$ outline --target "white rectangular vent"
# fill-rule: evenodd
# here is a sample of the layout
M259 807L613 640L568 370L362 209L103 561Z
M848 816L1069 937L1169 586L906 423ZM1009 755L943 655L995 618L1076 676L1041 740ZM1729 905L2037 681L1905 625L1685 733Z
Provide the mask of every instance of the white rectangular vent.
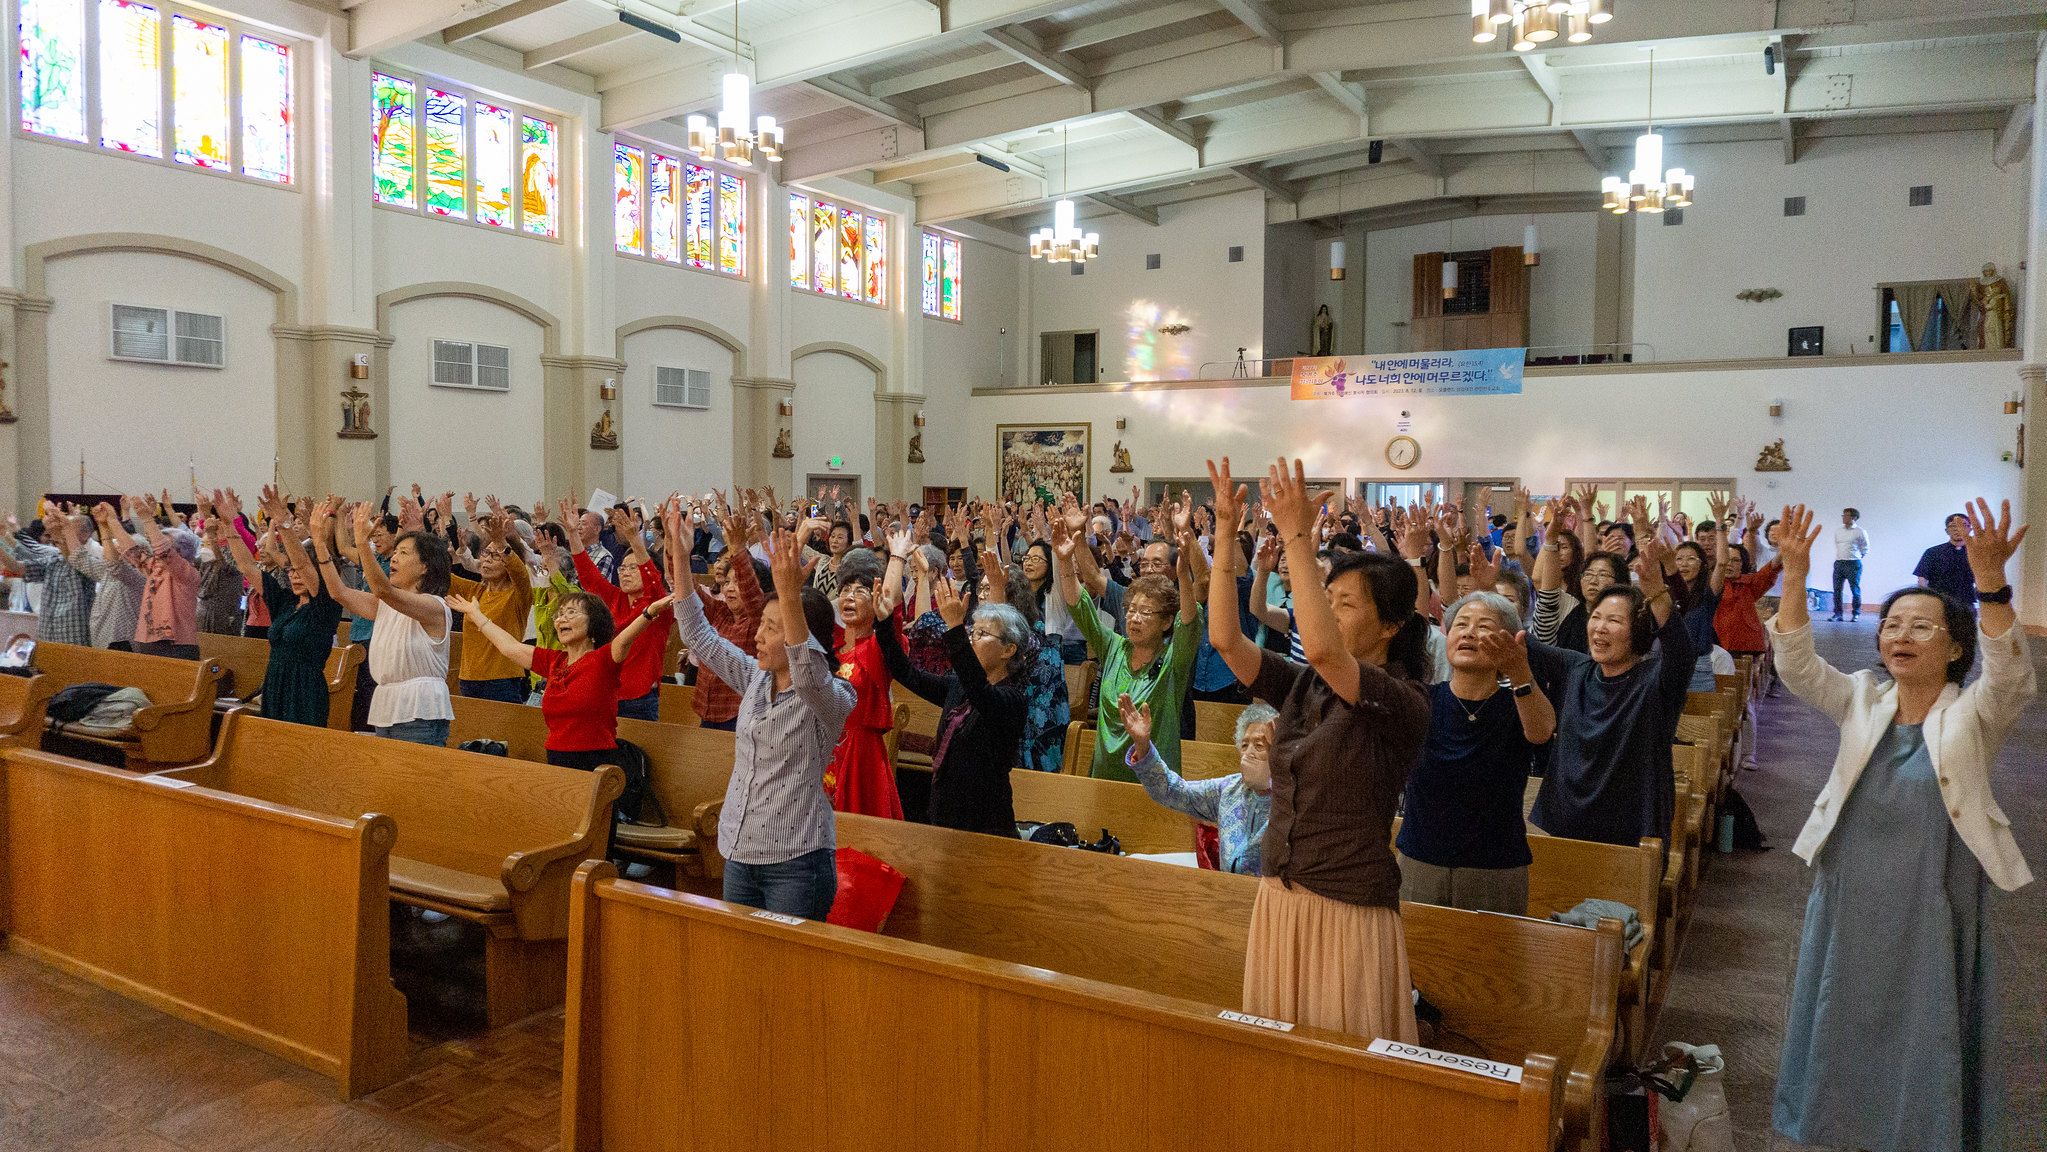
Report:
M458 341L434 340L433 386L508 392L510 383L510 350L506 347Z
M710 387L710 373L704 370L662 366L656 366L655 374L654 404L658 406L697 409L707 409L711 406Z
M223 316L113 303L110 307L110 359L197 367L220 368L225 366L225 322Z

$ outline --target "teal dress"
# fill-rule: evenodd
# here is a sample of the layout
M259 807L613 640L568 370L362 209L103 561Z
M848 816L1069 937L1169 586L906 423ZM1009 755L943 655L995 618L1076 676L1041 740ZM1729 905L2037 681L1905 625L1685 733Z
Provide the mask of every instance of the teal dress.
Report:
M2002 1087L1997 1074L1997 988L1987 922L1989 877L1950 823L1920 725L1893 724L1871 754L1815 864L1776 1090L1775 1130L1801 1143L1884 1152L1939 1152L2001 1148Z
M263 578L263 594L272 619L268 632L269 658L264 681L262 711L266 718L319 727L327 725L330 699L325 669L344 610L322 586L310 601L302 605L286 580L266 571Z

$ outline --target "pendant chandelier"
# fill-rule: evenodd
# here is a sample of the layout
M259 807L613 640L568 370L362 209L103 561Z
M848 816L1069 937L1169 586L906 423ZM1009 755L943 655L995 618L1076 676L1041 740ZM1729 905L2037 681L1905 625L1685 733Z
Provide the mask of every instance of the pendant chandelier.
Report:
M1083 233L1077 228L1074 201L1063 197L1055 203L1054 223L1031 234L1030 253L1033 259L1042 259L1052 263L1084 263L1099 256L1099 234L1094 232ZM1066 135L1062 127L1061 185L1063 194L1066 184Z
M1653 129L1653 75L1654 57L1651 50L1649 69L1649 112L1644 134L1636 139L1634 165L1627 177L1606 176L1602 181L1603 207L1619 216L1632 210L1650 213L1660 213L1671 207L1685 207L1692 203L1695 176L1680 168L1663 169L1663 137Z
M724 161L740 167L750 167L756 150L764 161L780 161L783 134L774 117L763 115L754 121L750 108L750 80L741 69L738 46L739 40L738 0L734 0L733 35L733 70L722 77L722 103L718 114L716 137L712 135L710 123L705 115L693 114L687 117L689 149L700 156L710 156L715 148Z
M1510 32L1514 51L1529 51L1541 44L1561 38L1569 43L1583 43L1592 39L1594 27L1613 19L1613 0L1471 0L1474 43L1494 42L1502 30Z

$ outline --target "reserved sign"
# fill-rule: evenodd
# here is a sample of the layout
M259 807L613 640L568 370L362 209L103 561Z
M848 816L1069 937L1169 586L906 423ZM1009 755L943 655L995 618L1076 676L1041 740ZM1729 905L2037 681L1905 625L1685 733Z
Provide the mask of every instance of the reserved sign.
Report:
M1523 1077L1523 1067L1381 1039L1373 1040L1368 1047L1369 1052L1419 1063L1465 1071L1508 1082L1519 1083Z
M1289 1032L1295 1027L1292 1023L1229 1010L1218 1012L1218 1018L1229 1021L1251 1025L1283 1032Z
M750 914L752 918L762 919L785 925L798 926L805 923L803 918L781 914L765 910L758 910Z

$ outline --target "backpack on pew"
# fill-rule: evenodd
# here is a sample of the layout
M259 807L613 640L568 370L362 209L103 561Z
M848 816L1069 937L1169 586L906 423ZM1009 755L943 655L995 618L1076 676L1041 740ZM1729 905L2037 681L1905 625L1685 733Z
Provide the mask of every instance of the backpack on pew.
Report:
M458 750L501 757L509 757L509 752L507 742L485 739L471 739L458 744Z
M654 827L667 826L665 812L649 784L649 760L644 750L632 742L620 739L617 743L617 763L625 775L625 788L613 807L614 822Z
M47 716L51 719L65 723L75 723L82 720L118 689L116 685L94 682L86 682L67 686L51 697L47 706Z
M1065 821L1047 822L1017 821L1018 838L1028 842L1047 844L1115 855L1123 855L1119 839L1104 827L1100 841L1091 843L1081 840L1074 824Z

